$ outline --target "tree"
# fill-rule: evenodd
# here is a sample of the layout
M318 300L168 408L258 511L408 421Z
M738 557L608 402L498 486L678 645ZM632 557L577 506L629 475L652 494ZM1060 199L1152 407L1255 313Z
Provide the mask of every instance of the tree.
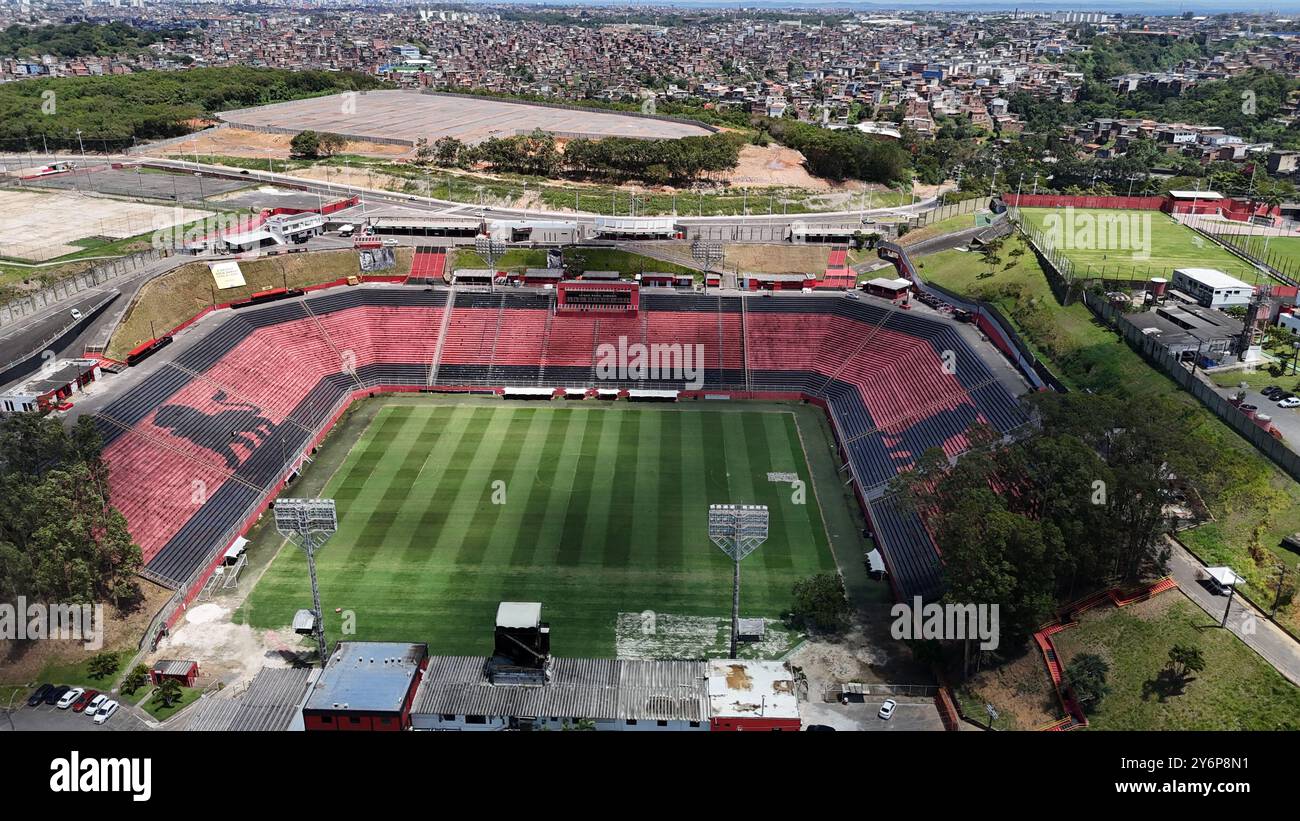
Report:
M843 629L848 623L848 605L842 579L837 573L823 573L795 582L792 593L793 600L792 615L804 624L824 632L835 632Z
M170 707L181 699L183 694L180 685L175 679L169 678L164 678L159 684L154 694L152 701L155 705L165 708Z
M340 135L332 133L321 133L318 139L318 150L321 155L328 157L341 152L346 146L347 142L345 138Z
M124 679L121 688L122 692L128 695L132 695L147 683L149 678L149 672L147 667L142 664L137 664L127 675Z
M97 654L91 658L88 664L89 672L92 678L101 679L111 676L118 670L121 662L117 653L110 651L105 651Z
M1107 682L1107 677L1110 668L1107 662L1098 655L1090 653L1081 653L1075 657L1065 669L1065 677L1072 688L1075 696L1086 713L1093 713L1098 709L1103 698L1111 692Z
M1198 647L1182 644L1175 644L1169 651L1166 665L1176 678L1184 682L1188 681L1191 674L1203 671L1206 665L1203 655Z
M317 159L320 155L320 136L316 131L306 130L299 133L292 138L290 145L290 157L300 159Z

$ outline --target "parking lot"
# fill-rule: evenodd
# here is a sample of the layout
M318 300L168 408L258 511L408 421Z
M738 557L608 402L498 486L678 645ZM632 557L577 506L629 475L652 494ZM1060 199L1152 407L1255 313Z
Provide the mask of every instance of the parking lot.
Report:
M104 724L96 725L93 719L69 709L59 709L55 706L42 704L36 707L28 707L25 702L16 702L12 710L0 711L0 731L82 731L105 732L146 730L148 726L124 705Z
M945 729L937 708L931 698L920 698L896 697L898 704L892 717L888 720L880 719L878 713L885 697L871 697L862 702L845 704L834 702L800 702L800 714L805 730L810 725L823 725L832 727L838 731L873 731L888 732L911 731L941 731Z
M1257 390L1251 388L1247 393L1246 403L1254 405L1263 413L1271 417L1273 424L1282 434L1286 442L1294 449L1300 440L1300 409L1279 408L1276 402L1265 397ZM1294 377L1280 377L1273 383L1285 388L1294 384ZM1229 398L1237 392L1238 388L1219 388L1217 392L1225 398Z

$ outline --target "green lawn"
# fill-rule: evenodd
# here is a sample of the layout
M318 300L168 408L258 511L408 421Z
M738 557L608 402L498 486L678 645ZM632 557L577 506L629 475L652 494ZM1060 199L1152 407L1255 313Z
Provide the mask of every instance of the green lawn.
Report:
M166 707L160 706L153 698L156 688L146 687L141 689L147 697L142 700L134 701L155 719L159 721L165 721L187 706L195 701L201 696L203 691L199 688L181 687L181 699Z
M789 484L769 481L768 472L796 473L807 484L808 468L792 414L717 407L538 405L397 405L382 407L324 490L338 502L340 529L317 560L328 639L428 641L432 654L489 653L496 606L502 600L541 601L553 632L553 650L561 656L678 655L704 642L704 652L724 651L730 616L732 564L706 537L707 503L766 503L771 509L770 540L743 563L742 615L775 619L788 609L794 581L835 567L812 486L798 505ZM270 565L237 616L258 628L284 627L297 609L311 605L304 558L298 550L286 546ZM772 644L753 653L779 653L794 639L777 629ZM347 610L355 614L355 635L341 633ZM643 630L642 612L653 611L653 629Z
M1279 270L1292 275L1300 274L1300 237L1292 236L1242 235L1233 235L1229 233L1222 236L1224 241L1253 255Z
M1127 211L1104 209L1073 209L1073 219L1065 220L1066 209L1021 208L1025 224L1047 232L1054 223L1048 218L1054 215L1061 228L1056 247L1074 262L1076 277L1100 277L1144 279L1154 276L1171 277L1173 269L1189 267L1216 268L1253 284L1259 279L1259 272L1245 262L1160 211ZM1123 220L1125 231L1104 229L1105 220Z
M1080 652L1098 653L1111 665L1108 680L1111 690L1089 722L1093 730L1300 730L1300 688L1295 687L1233 634L1217 627L1214 619L1174 590L1151 601L1131 608L1098 610L1086 615L1080 625L1056 634L1052 639L1065 666ZM1168 695L1163 702L1154 694L1143 690L1165 665L1169 650L1176 642L1200 648L1207 666L1179 695Z
M1199 457L1194 481L1216 520L1179 535L1206 562L1228 564L1247 579L1247 594L1258 600L1271 601L1271 581L1275 576L1268 552L1295 568L1300 556L1280 546L1280 538L1300 530L1300 486L1168 378L1150 366L1112 332L1100 325L1081 301L1063 307L1053 295L1035 257L1029 252L1012 258L1012 250L1027 247L1019 235L1008 239L1001 253L1001 262L991 268L977 253L948 251L919 258L923 278L956 292L978 297L994 304L1070 388L1110 393L1139 402L1160 395L1192 409L1195 441L1188 448ZM1260 544L1269 563L1255 563L1250 547L1255 529L1262 522ZM1292 630L1300 630L1300 606L1294 604L1278 615Z

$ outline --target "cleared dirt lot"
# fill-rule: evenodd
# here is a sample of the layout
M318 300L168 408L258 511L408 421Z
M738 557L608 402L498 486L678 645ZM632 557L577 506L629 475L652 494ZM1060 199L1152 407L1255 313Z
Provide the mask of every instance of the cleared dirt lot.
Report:
M238 125L320 131L360 137L405 140L412 144L421 136L432 142L447 135L473 144L494 137L509 137L538 128L562 136L670 138L709 134L709 130L698 126L595 110L575 110L523 104L483 98L463 98L402 91L375 91L352 95L340 94L219 113L221 120Z
M230 127L207 130L193 135L188 139L157 148L157 155L183 158L187 155L206 155L284 159L289 158L292 135L284 134L270 134ZM410 151L407 147L381 144L363 141L350 141L345 146L344 153L391 157L403 156Z
M59 191L41 192L0 189L0 256L39 261L51 259L82 250L75 241L91 237L126 238L210 216L210 212L188 209L181 213L168 206L152 205Z

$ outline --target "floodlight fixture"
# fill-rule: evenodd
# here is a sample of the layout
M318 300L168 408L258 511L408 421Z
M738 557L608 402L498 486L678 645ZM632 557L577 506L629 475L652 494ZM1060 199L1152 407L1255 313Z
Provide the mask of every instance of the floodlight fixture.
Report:
M730 656L736 658L739 626L740 562L767 540L769 531L769 511L766 505L713 504L709 509L708 533L712 542L733 560L733 599Z
M321 664L324 668L327 658L323 626L323 618L315 562L315 552L323 547L337 529L337 518L335 500L320 498L286 498L275 501L274 512L277 532L306 552L313 600L314 631Z

